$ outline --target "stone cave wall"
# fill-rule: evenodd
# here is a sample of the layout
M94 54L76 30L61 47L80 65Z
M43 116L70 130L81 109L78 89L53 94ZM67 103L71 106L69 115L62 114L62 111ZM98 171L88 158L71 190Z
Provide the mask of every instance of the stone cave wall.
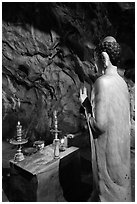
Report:
M116 31L123 32L119 29L115 28L115 23L108 11L111 4L93 3L40 3L36 2L30 3L12 3L6 2L2 4L2 109L3 113L2 117L3 139L8 139L14 137L16 133L17 120L20 120L24 130L24 137L28 137L31 143L37 139L42 139L49 143L53 141L53 136L50 132L50 129L53 128L53 114L54 110L58 110L58 118L59 128L62 132L62 134L79 132L83 128L83 124L81 118L80 113L79 90L83 83L86 83L90 90L95 77L93 58L93 49L100 40L107 35L112 35L117 38L121 33L116 34ZM129 58L133 63L134 57L133 38L130 45L126 36L125 42L122 37L121 43L128 47L131 53ZM134 5L129 3L128 7L129 15L134 13ZM118 5L118 9L123 13L128 10L122 5ZM126 64L125 58L123 53L122 64ZM18 107L18 97L21 102L21 108ZM134 15L130 15L133 19Z

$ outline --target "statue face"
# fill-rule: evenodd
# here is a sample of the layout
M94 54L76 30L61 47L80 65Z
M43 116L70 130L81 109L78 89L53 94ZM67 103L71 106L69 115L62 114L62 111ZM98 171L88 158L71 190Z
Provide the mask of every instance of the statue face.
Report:
M96 70L99 74L103 74L104 70L104 63L102 58L98 56L96 52L94 54L94 58L96 69Z

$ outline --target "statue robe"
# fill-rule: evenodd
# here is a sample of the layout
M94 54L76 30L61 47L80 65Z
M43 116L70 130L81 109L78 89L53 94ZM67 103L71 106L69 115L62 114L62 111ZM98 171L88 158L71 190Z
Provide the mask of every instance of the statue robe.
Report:
M107 72L102 76L97 79L95 83L92 91L91 98L92 112L93 116L91 124L94 141L95 149L95 153L96 167L93 166L93 171L94 181L96 186L95 191L98 190L99 201L104 202L126 202L131 201L131 190L130 159L130 112L129 95L127 86L124 80L118 74L116 70L112 72Z

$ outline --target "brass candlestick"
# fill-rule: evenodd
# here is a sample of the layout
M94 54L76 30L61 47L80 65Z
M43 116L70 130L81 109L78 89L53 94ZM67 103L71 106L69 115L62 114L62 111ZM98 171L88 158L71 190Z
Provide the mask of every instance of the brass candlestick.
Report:
M18 148L16 153L14 157L14 161L20 161L24 160L24 156L21 150L22 146L20 146L28 142L28 140L26 139L22 139L22 125L21 125L19 120L16 127L17 135L15 139L11 139L10 142L11 144L16 145L17 145ZM17 104L19 109L20 109L21 103L20 99L18 97ZM19 112L18 113L19 115Z
M17 129L17 135L16 139L11 139L10 142L11 144L19 146L18 147L17 151L14 157L14 161L18 161L16 162L24 160L24 156L21 150L22 146L20 146L28 142L28 140L26 139L22 139L22 127L20 123L20 121L18 121L18 123L16 127Z
M57 116L57 112L55 109L54 114L54 125L55 129L50 131L55 133L55 138L53 142L55 146L54 151L54 158L59 158L59 144L58 133L62 131L59 131L58 128L58 121Z

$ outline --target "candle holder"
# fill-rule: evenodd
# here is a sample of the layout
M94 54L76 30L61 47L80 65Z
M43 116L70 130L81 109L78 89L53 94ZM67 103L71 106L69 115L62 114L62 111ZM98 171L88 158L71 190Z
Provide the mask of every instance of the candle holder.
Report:
M16 139L11 139L10 142L11 144L16 145L17 145L18 148L16 153L14 157L14 161L16 161L16 162L24 160L24 156L21 149L22 149L22 145L27 143L29 141L26 139L22 139L22 126L20 125L20 121L18 121L18 123L16 127L17 129L17 135Z
M62 131L59 131L58 128L58 121L57 116L57 112L55 109L54 114L54 128L56 129L49 130L54 133L55 133L55 138L53 142L54 146L55 144L54 151L54 158L58 158L59 156L59 144L58 133Z

